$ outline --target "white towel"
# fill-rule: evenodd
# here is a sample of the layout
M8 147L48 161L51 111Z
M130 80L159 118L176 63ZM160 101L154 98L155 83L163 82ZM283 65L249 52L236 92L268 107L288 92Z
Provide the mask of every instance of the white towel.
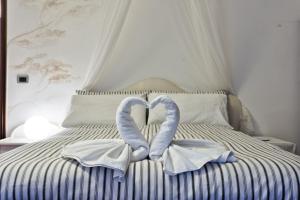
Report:
M147 102L143 99L138 97L127 97L122 101L117 110L116 115L116 123L119 133L124 141L131 146L134 151L132 153L131 157L131 161L137 161L142 160L148 156L149 152L149 145L137 126L130 114L131 112L131 107L134 105L142 105L146 107L148 106Z
M190 171L198 170L204 165L209 162L218 162L222 163L227 162L232 162L236 160L236 159L231 151L227 150L225 146L211 141L205 140L173 140L174 135L175 137L180 116L180 112L177 105L173 100L166 96L159 96L153 100L150 104L150 109L152 109L157 105L161 103L165 105L166 111L166 119L162 124L159 132L155 136L151 142L150 149L149 157L153 160L157 160L162 161L163 165L164 172L170 175L174 175L185 172Z
M224 145L214 142L207 140L174 140L170 146L165 150L161 159L163 163L163 168L165 173L170 175L174 175L185 172L197 170L204 166L207 162L216 162L221 163L232 162L237 161L232 151L229 151Z
M135 123L133 119L130 115L132 106L140 104L141 105L147 106L147 103L144 99L136 97L128 97L122 101L117 110L116 119L118 131L121 136L123 140L113 139L107 139L83 141L78 142L64 147L60 155L65 158L69 158L77 160L81 165L88 167L95 167L100 166L112 169L114 170L114 178L118 180L118 181L122 181L125 175L130 162L133 162L145 159L149 153L149 146L147 142L139 130Z
M121 180L124 176L129 164L132 152L132 148L127 144L125 144L123 140L101 139L103 140L93 140L81 141L64 147L60 155L64 158L69 158L74 159L82 165L86 167L98 167L100 166L112 169L114 170L114 178Z
M160 130L154 137L151 142L150 149L149 157L153 160L156 160L160 158L163 154L166 148L169 146L173 139L176 133L180 117L180 113L179 109L177 105L172 99L167 96L163 95L156 97L150 104L149 107L151 109L155 108L158 104L163 104L166 110L166 117L160 128Z

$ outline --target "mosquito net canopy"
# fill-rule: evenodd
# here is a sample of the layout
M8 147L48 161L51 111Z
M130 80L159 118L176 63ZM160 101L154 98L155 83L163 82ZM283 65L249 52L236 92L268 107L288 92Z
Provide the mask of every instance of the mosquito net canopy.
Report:
M108 0L100 0L102 16L99 26L99 36L97 44L90 62L84 83L83 88L89 90L112 90L121 89L136 82L147 78L154 77L170 80L187 91L198 90L208 90L223 89L230 90L231 84L228 67L226 64L220 38L216 29L214 19L209 4L209 0Z

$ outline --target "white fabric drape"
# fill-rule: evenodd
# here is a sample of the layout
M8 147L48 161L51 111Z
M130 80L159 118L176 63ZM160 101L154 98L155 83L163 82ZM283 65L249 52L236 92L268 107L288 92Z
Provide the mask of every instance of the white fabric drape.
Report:
M226 89L231 90L230 74L224 55L223 50L218 32L216 28L215 21L210 8L208 0L175 0L175 3L171 4L174 6L176 11L174 16L178 30L181 35L189 55L193 63L195 73L200 74L199 78L201 81L199 84L199 89L203 88L214 89Z
M131 0L101 0L101 5L102 18L99 27L100 31L98 41L96 48L93 54L92 58L90 62L88 71L84 81L84 87L91 89L97 85L97 81L101 76L102 69L106 66L107 59L111 56L111 53L115 46L125 21L131 2Z
M105 20L111 24L105 24L102 26L112 27L99 36L98 47L91 63L89 72L84 85L84 89L93 90L112 90L121 89L137 81L152 77L163 78L172 81L187 91L200 90L231 89L231 82L229 70L226 64L222 47L218 33L214 24L214 20L208 0L146 0L132 1L124 0L128 3L118 3L119 9L114 8L107 14L114 20ZM124 16L128 16L125 21Z

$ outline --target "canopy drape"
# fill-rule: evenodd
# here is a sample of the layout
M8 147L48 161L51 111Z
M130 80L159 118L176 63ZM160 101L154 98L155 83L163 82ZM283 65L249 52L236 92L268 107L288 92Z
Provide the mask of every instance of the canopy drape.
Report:
M107 66L106 63L112 52L117 42L118 38L120 34L130 6L132 0L101 0L101 7L100 7L102 14L102 18L99 24L99 38L94 52L92 56L86 76L84 82L84 88L92 89L96 87L97 81L101 78L102 70Z
M187 91L200 90L231 89L231 80L229 71L224 54L221 41L215 25L215 20L212 14L208 0L167 0L163 1L159 0L102 0L105 5L102 7L105 14L101 24L98 25L102 30L99 35L97 47L92 58L83 88L89 90L112 90L121 89L137 81L152 77L163 78L172 81Z

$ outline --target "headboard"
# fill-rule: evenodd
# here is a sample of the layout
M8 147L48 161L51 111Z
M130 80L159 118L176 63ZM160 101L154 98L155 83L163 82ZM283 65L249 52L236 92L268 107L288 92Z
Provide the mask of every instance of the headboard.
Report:
M185 92L185 90L181 88L171 81L159 78L149 78L137 82L125 88L124 90L132 91L147 90L155 90L168 91L181 92ZM229 118L229 123L233 126L235 130L240 130L240 122L242 114L242 106L240 101L238 97L234 95L230 94L228 94L228 102L227 106Z
M149 78L137 82L127 87L125 90L137 91L140 90L154 90L169 91L180 92L184 92L184 90L172 82L164 79L158 78Z

